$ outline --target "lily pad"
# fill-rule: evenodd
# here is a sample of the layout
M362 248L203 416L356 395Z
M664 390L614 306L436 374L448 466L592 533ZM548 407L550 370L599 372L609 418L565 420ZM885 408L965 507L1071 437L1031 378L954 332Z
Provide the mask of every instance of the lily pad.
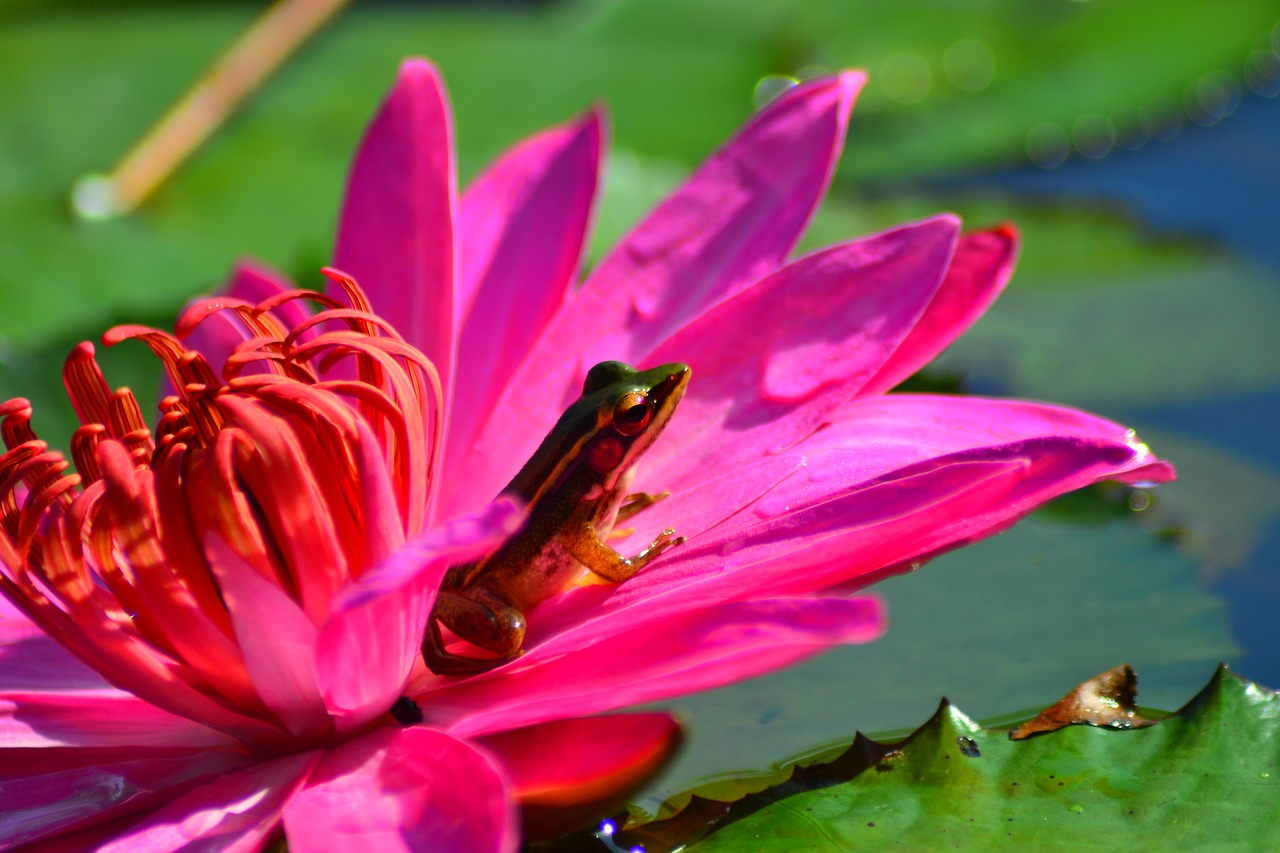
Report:
M685 848L692 853L727 851L842 851L852 849L1078 850L1099 845L1129 849L1257 849L1274 825L1280 788L1280 694L1247 681L1220 667L1206 687L1178 712L1149 727L1118 730L1075 725L1015 742L1006 731L983 727L946 699L928 721L902 741L882 742L860 736L833 762L794 769L788 782L733 803L710 836ZM670 848L651 839L658 827L641 828L650 853Z
M1145 675L1143 700L1156 707L1174 707L1201 683L1207 666L1237 654L1224 601L1199 587L1196 564L1168 542L1127 521L1113 521L1092 529L1063 523L1041 511L1004 534L941 557L916 572L884 581L871 590L887 600L891 630L876 643L839 649L809 663L755 681L684 699L673 706L689 720L690 743L671 771L636 804L639 811L652 816L668 814L690 788L708 797L732 799L771 784L791 756L824 752L856 730L885 733L904 732L904 720L921 719L944 694L983 719L1040 707L1063 693L1063 684L1073 684L1124 657Z

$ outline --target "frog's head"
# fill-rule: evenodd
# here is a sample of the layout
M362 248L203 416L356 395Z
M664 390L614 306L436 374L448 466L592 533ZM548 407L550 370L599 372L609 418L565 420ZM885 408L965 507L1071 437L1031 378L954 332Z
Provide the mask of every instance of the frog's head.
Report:
M686 390L690 376L690 367L681 363L673 363L638 372L623 362L605 361L592 367L584 381L582 401L592 400L597 422L592 437L584 446L584 461L601 477L606 490L613 488L619 479L649 447L665 427Z

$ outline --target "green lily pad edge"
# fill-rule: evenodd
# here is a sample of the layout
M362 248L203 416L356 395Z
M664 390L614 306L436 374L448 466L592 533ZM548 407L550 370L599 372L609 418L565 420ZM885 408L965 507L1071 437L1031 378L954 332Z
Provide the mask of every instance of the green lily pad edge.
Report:
M686 808L674 817L617 833L610 843L625 851L641 844L649 853L739 851L818 853L856 849L1076 850L1089 848L1263 850L1280 814L1280 693L1245 680L1221 663L1206 686L1181 709L1146 729L1116 729L1076 725L1015 742L1004 727L983 727L944 698L929 721L902 740L881 742L857 734L851 746L829 762L791 767L787 780L729 804L694 795Z

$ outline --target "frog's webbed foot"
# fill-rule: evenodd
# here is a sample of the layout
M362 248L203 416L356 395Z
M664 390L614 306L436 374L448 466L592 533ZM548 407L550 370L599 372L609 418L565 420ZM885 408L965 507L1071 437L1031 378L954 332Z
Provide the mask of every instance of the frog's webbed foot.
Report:
M658 502L670 496L670 492L665 492L654 494L639 492L627 495L617 510L615 522L623 522Z
M676 536L674 528L667 528L662 531L649 546L628 561L634 563L639 562L643 566L670 548L683 544L687 541L685 536Z
M445 589L439 592L421 648L424 662L431 671L439 675L465 675L485 672L521 656L525 629L524 615L517 609L482 587L477 587L465 595ZM497 655L492 658L477 658L456 654L446 650L440 628L441 622L461 638Z

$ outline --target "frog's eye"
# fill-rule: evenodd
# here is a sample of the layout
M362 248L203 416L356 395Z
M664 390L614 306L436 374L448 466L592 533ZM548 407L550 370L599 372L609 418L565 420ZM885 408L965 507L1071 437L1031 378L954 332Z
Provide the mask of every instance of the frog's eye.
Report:
M620 434L624 436L634 436L647 427L651 419L652 411L648 400L645 395L637 391L632 391L624 395L614 407L613 427Z

